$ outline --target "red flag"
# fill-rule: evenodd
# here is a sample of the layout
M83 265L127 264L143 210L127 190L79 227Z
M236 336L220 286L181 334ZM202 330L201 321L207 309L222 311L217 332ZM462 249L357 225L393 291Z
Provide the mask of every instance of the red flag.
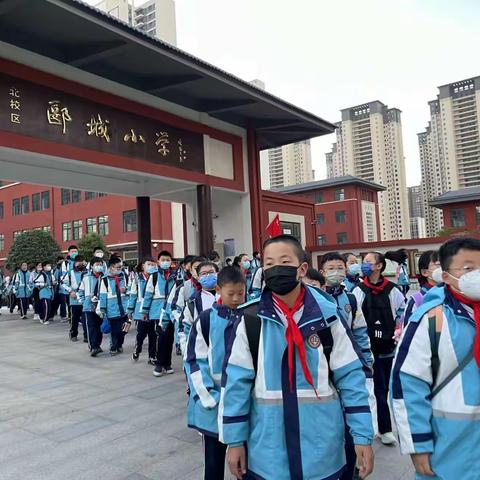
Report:
M280 223L280 217L278 213L267 227L267 231L271 239L272 238L273 238L281 235L282 233Z

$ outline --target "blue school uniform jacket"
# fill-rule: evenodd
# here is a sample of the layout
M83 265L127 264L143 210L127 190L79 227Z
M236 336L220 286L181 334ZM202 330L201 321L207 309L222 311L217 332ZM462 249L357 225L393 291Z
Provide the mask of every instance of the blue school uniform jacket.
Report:
M40 299L52 300L54 295L54 278L52 272L47 272L41 271L43 272L35 272L33 278L33 283L34 287L38 289Z
M472 349L475 336L475 326L472 310L458 302L443 284L432 288L426 295L423 303L412 315L402 336L393 366L390 393L393 413L398 429L402 454L431 453L431 467L437 476L425 477L417 474L416 479L448 480L455 479L476 480L480 478L480 430L478 420L480 416L480 372L473 358L467 365L451 382L432 399L429 398L433 388L438 385L453 371ZM438 347L439 368L435 379L432 375L432 355L429 331L429 312L438 305L442 306L443 320Z
M102 274L97 276L94 272L89 272L83 276L83 277L78 290L78 296L83 307L83 312L96 312L99 303L100 291L100 283L103 276Z
M74 269L74 260L66 259L61 263L60 267L56 267L54 275L59 286L59 293L66 295L69 293L65 289L63 283L67 275L70 271Z
M248 442L248 465L252 478L283 480L315 480L338 479L345 466L344 439L344 410L355 444L371 445L373 432L366 380L361 361L355 350L352 336L340 319L336 304L330 296L313 288L305 287L304 309L295 317L304 338L308 365L318 396L305 379L300 362L296 354L293 392L290 388L287 357L286 326L274 307L271 291L265 290L258 303L261 328L258 352L258 368L255 372L243 316L234 326L228 344L219 411L219 426L220 440L230 446ZM317 331L330 328L333 342L329 364Z
M86 274L86 272L78 271L74 269L68 272L64 278L63 283L63 289L69 296L70 306L78 306L82 304L79 297L78 293L79 289L82 279ZM75 297L70 296L71 292L76 293Z
M117 318L126 316L126 309L124 305L126 294L119 292L117 295L117 288L115 278L109 275L104 275L100 281L100 292L99 303L97 309L108 318ZM126 289L125 279L123 275L119 275L118 278L119 284L121 289Z
M162 324L167 325L171 320L170 314L167 310L167 300L173 287L175 286L176 278L174 273L171 269L167 280L162 269L157 273L151 274L148 280L145 292L142 309L142 313L148 315L150 319L155 320L162 319Z
M353 275L347 275L343 283L345 287L348 292L352 292L361 282L360 277L359 275L351 276Z
M127 309L128 313L133 315L133 319L136 321L142 320L142 306L144 298L146 288L148 280L143 273L139 273L141 274L137 274L131 283L131 287L129 295L128 305Z
M30 276L30 272L28 270L26 271L18 270L14 277L13 281L14 287L14 291L17 298L27 298L31 296L32 292L31 285L29 280Z
M212 308L202 312L193 325L188 340L187 350L185 358L185 368L190 388L190 395L188 405L188 426L210 436L218 437L218 405L220 400L221 380L227 340L233 324L237 318L237 312L225 306L214 304Z

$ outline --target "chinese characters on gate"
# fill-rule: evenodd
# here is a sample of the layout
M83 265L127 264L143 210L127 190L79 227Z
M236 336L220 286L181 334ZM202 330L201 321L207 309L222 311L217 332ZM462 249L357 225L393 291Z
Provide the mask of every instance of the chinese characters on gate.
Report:
M20 92L17 88L11 87L9 92L10 96L10 123L21 124L21 101Z

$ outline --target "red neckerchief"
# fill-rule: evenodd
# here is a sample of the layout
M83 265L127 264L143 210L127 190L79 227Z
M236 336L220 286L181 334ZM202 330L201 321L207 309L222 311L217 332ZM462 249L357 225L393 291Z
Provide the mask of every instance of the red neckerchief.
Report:
M144 278L144 280L148 281L149 277L149 274L148 274L144 272L142 272L142 274Z
M102 274L102 272L93 272L94 276L98 279Z
M168 280L171 272L171 269L166 270L164 272L164 276L165 280L169 281Z
M192 277L192 283L194 287L195 291L197 291L197 292L202 290L202 286L201 285L196 279Z
M118 275L114 275L114 281L116 285L117 290L120 294L121 292L121 288L120 281L118 277Z
M364 277L364 284L371 290L374 295L378 295L382 293L389 282L384 276L382 282L380 285L375 285L371 283L368 277Z
M474 317L476 328L476 333L474 341L473 352L476 363L478 368L480 368L480 301L474 301L464 296L450 287L448 287L451 294L460 302L472 308L474 312Z
M290 309L277 295L273 294L272 295L275 307L279 309L285 316L287 321L287 325L286 336L288 352L288 364L289 372L290 390L293 391L293 373L294 351L295 345L298 350L300 360L305 379L310 384L317 394L316 390L313 384L313 379L308 367L306 359L306 351L303 337L298 326L294 320L294 316L302 307L305 294L305 290L302 286L300 293L295 302L294 306Z
M223 298L219 297L218 298L216 301L216 302L218 305L222 305L222 299Z

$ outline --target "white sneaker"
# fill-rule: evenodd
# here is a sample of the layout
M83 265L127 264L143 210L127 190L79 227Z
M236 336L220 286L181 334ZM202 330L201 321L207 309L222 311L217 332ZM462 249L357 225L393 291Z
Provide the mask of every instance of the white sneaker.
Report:
M47 320L41 323L45 324L43 325L49 325L50 324L49 320Z
M40 318L38 314L34 314L33 320L40 320Z
M379 436L381 443L385 445L395 445L397 442L395 435L391 432L386 432L388 433L380 434Z

